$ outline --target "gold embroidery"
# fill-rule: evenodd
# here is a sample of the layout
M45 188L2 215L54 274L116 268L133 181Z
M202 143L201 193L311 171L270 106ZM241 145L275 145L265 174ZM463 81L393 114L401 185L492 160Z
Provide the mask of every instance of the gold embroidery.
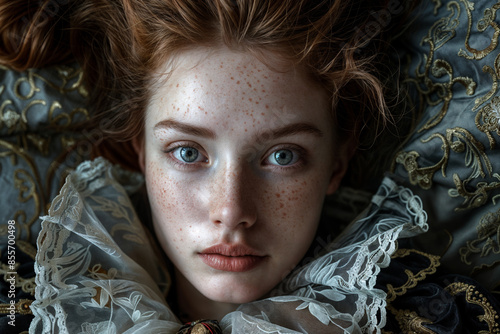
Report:
M53 68L52 72L57 74L56 82L45 77L33 70L29 70L26 72L26 76L19 78L14 84L14 90L16 97L22 100L26 100L32 98L36 92L40 92L41 90L36 84L35 79L40 80L43 85L46 85L53 89L59 91L60 95L65 95L76 90L82 97L88 97L88 93L83 84L83 71L79 68L74 68L67 66L58 66ZM23 88L21 86L26 87L26 83L29 88L28 93L24 94L22 92Z
M19 301L14 304L14 312L18 314L25 315L31 315L32 313L30 306L32 302L32 300L26 299L20 299ZM0 304L0 314L10 314L11 308L10 310L11 304Z
M409 83L413 83L428 106L435 106L442 104L441 109L424 124L417 132L421 132L429 129L440 123L447 113L450 103L453 97L453 86L457 83L462 84L465 88L468 95L474 94L476 85L473 79L468 77L453 77L453 69L449 62L442 59L438 59L434 60L434 52L446 43L456 35L455 29L459 26L460 6L457 2L453 1L448 3L447 8L450 12L450 16L439 19L429 30L428 34L422 39L422 44L428 44L430 49L428 55L424 55L425 63L423 67L423 72L419 71L421 66L418 66L415 72L415 78L406 79ZM435 82L429 79L431 75L437 78L442 78L448 76L448 82Z
M387 306L388 310L393 314L398 322L399 326L403 333L416 333L435 334L435 332L425 327L424 324L432 324L432 321L426 318L420 316L415 312L408 310L398 310L391 306Z
M494 96L490 103L485 106L478 111L475 118L476 127L481 131L487 135L490 144L490 148L493 149L495 148L496 144L495 140L490 132L496 132L497 135L500 136L500 96ZM496 91L496 85L495 88Z
M13 170L13 176L14 184L18 192L18 201L21 203L26 203L32 199L34 211L32 216L27 221L26 212L22 210L18 210L15 214L13 218L27 234L28 240L30 237L30 229L34 222L39 218L42 198L40 198L39 194L36 190L41 188L37 180L40 180L35 164L32 160L31 156L24 150L17 146L2 140L0 140L0 149L4 147L5 151L0 151L0 157L10 157L12 166L16 166L18 163L18 158L21 158L27 165L31 171L35 172L35 175L30 175L27 169L21 169L21 168ZM19 238L19 232L17 236Z
M489 198L489 193L496 189L500 189L500 182L494 182L489 184L485 182L478 182L474 191L467 190L472 188L470 184L471 181L480 177L484 178L488 175L496 178L500 181L500 176L496 173L492 175L492 165L485 151L483 144L474 137L468 130L461 128L446 129L447 140L452 150L457 153L465 153L465 166L471 168L472 172L465 180L461 180L458 174L454 174L453 178L456 188L448 191L448 194L452 197L456 197L460 196L465 199L461 206L455 209L457 211L465 209L477 208L486 204Z
M467 241L466 246L459 249L459 251L462 262L468 265L471 265L470 257L474 254L480 254L481 257L486 257L491 253L496 254L500 254L500 247L499 243L500 239L500 208L495 212L489 212L482 216L476 229L477 233L477 238L472 241ZM482 266L474 271L481 269L486 269Z
M489 199L489 195L493 190L500 189L500 175L496 173L492 174L493 168L490 160L487 155L483 144L472 135L468 130L459 127L446 130L446 136L436 133L421 142L426 143L438 137L442 142L443 157L435 165L426 167L419 167L417 160L420 155L417 151L403 152L399 152L396 156L396 162L403 165L409 176L409 180L412 184L417 185L424 189L430 189L432 186L432 177L440 169L444 178L446 175L446 170L450 157L450 151L465 154L465 166L471 168L471 173L465 180L461 180L457 173L453 175L453 180L457 189L449 189L448 194L452 197L463 197L464 201L459 207L455 208L456 211L475 208L482 206L487 203ZM475 187L475 190L469 190L474 187L469 183L477 178L491 176L498 178L499 182L478 182ZM493 196L492 200L494 204L497 196Z
M500 0L485 2L469 0L444 1L434 0L421 8L428 16L434 10L435 18L425 17L424 22L431 22L428 27L416 27L422 40L420 46L412 45L419 53L410 50L406 70L407 82L416 89L416 96L422 118L412 141L405 151L397 153L393 163L400 165L400 172L407 174L408 181L424 190L430 190L438 181L455 203L455 211L470 210L469 220L484 214L480 220L464 221L462 225L452 228L460 230L446 254L452 266L461 265L461 271L481 274L480 278L490 287L495 285L500 262L498 258L500 243L497 218L475 210L479 208L494 207L489 211L497 211L500 200L500 166L495 156L500 142L500 56L499 52L500 24L499 18ZM438 200L431 208L437 216L447 220ZM442 232L445 227L438 221L431 229ZM433 201L432 189L422 196ZM459 76L472 77L465 80L453 81ZM476 234L472 226L476 227Z
M444 178L446 175L445 170L449 157L449 145L448 145L445 137L440 134L435 134L422 141L424 144L435 138L439 138L443 143L442 147L444 154L440 161L433 166L423 167L419 167L417 160L420 155L417 151L406 152L402 151L397 153L395 161L398 163L402 164L405 169L408 173L410 184L417 185L424 189L430 189L433 183L432 178L437 171L441 169Z
M34 242L32 232L33 226L48 208L50 199L61 184L53 184L56 177L61 178L61 183L69 170L79 164L85 158L78 152L70 152L72 146L76 144L80 133L63 133L65 129L89 118L88 110L81 106L69 111L65 102L68 97L73 104L78 98L65 96L70 93L79 94L79 98L86 98L88 94L82 83L83 74L81 69L64 66L59 66L45 72L40 72L32 70L17 74L18 78L9 88L14 94L16 101L4 97L6 90L6 83L0 84L0 94L3 98L0 102L0 129L8 135L0 140L0 153L2 173L13 173L9 176L4 175L11 180L14 189L18 191L19 209L11 214L11 219L15 219L18 227L16 238ZM57 132L57 136L46 135L37 129L31 133L28 122L36 112L37 118L44 126ZM54 148L61 153L55 154L54 160L48 162L47 166L33 159L33 151L49 159L53 156ZM55 98L43 96L47 87L61 94ZM4 226L0 226L0 236L6 235L7 231ZM1 70L8 71L6 67L0 67ZM83 155L87 156L91 152L87 152ZM40 119L41 115L46 119Z
M487 323L489 330L487 331L480 331L479 333L483 334L492 333L500 333L500 329L498 321L499 316L495 310L486 297L485 297L476 290L475 291L475 286L468 284L460 282L455 282L445 287L445 290L449 292L453 296L463 292L465 293L465 298L468 303L474 304L479 306L485 311L484 315L478 316L478 321Z
M410 270L406 269L405 272L408 278L406 283L399 287L395 287L391 284L387 284L387 288L388 290L386 299L388 303L393 301L399 296L406 294L407 290L415 287L418 283L420 281L424 280L427 276L435 273L437 268L440 264L440 257L422 252L414 249L400 249L391 257L396 258L402 258L411 255L411 253L415 253L426 257L429 261L428 267L414 274Z
M474 267L470 274L470 276L473 276L482 271L489 270L495 267L500 264L500 260L496 261L492 262L494 263L488 264L482 263L479 265ZM500 281L498 281L491 286L498 286L500 285ZM493 293L495 292L493 291L492 291Z
M51 105L48 117L49 124L53 126L56 125L64 127L70 126L78 113L84 115L84 119L88 119L89 115L88 110L84 108L76 108L69 113L59 113L55 116L57 109L62 109L62 105L56 101Z
M472 12L474 9L474 3L467 0L461 0L464 4L464 5L468 19L468 23L467 32L465 39L465 47L468 52L472 53L472 56L468 55L467 52L462 49L459 50L458 55L470 60L474 59L478 60L482 59L490 53L497 47L498 43L498 38L500 34L500 29L498 25L495 21L496 16L496 12L500 7L500 3L496 3L493 7L485 10L483 18L479 20L477 24L477 28L479 32L485 32L489 25L494 29L494 32L489 46L482 50L478 50L473 48L469 45L469 41L472 27Z
M441 0L432 0L433 3L434 1L434 7L433 14L436 15L438 11L438 10L442 5Z
M494 67L487 65L483 65L482 71L490 75L492 80L492 86L488 93L481 97L476 99L474 106L472 109L474 111L481 105L494 96L498 88L498 79L500 75L500 54L494 59ZM477 126L477 120L476 123Z

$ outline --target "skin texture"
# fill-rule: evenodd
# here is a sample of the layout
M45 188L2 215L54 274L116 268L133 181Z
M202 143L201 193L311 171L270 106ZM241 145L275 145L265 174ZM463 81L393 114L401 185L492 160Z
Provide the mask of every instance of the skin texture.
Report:
M146 114L144 138L136 143L152 209L155 231L163 249L176 268L177 290L181 309L193 318L220 318L239 304L262 298L287 275L302 259L315 236L324 196L336 190L347 166L348 156L336 142L328 98L321 88L299 68L278 72L265 65L248 53L232 51L225 48L212 49L198 48L185 51L162 70L166 75L155 84L156 88ZM237 272L214 269L203 261L200 252L217 244L243 245L252 249L260 257L257 265L248 270ZM198 157L192 163L182 160L189 154L183 147ZM290 131L275 131L288 127Z

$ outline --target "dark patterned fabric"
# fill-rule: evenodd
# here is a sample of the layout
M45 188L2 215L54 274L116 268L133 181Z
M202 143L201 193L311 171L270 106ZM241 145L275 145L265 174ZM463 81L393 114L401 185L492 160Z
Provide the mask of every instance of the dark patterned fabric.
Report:
M483 287L476 281L465 276L448 274L442 267L438 256L427 254L414 249L400 248L393 257L390 266L382 270L378 277L377 286L387 292L387 324L384 328L383 333L494 333L500 333L500 302L496 296Z

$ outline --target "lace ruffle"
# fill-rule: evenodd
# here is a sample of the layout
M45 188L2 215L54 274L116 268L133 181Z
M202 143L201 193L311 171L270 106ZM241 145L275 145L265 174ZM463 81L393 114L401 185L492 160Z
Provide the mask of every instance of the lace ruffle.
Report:
M137 174L124 174L102 159L83 164L68 177L60 193L53 202L48 216L43 218L42 230L38 239L38 250L35 267L37 278L36 300L31 306L35 317L30 328L30 333L175 333L181 325L165 302L164 294L156 285L163 280L161 266L154 253L124 189L117 181L126 182L133 180L131 190L141 183ZM399 186L389 179L385 179L368 210L337 239L322 246L324 255L313 259L304 259L304 263L283 281L267 298L243 305L222 319L221 324L224 333L359 333L363 332L378 333L385 323L385 292L374 287L380 269L388 265L397 245L397 238L413 236L426 230L426 217L418 198L405 188Z

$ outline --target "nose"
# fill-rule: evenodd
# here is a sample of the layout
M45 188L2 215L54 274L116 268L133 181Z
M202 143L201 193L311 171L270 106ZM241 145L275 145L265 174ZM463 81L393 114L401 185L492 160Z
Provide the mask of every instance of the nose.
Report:
M215 224L229 229L244 228L248 228L255 224L257 217L257 213L254 198L257 194L253 190L253 185L251 171L247 170L242 166L228 165L217 171L212 180L210 196L210 221Z

